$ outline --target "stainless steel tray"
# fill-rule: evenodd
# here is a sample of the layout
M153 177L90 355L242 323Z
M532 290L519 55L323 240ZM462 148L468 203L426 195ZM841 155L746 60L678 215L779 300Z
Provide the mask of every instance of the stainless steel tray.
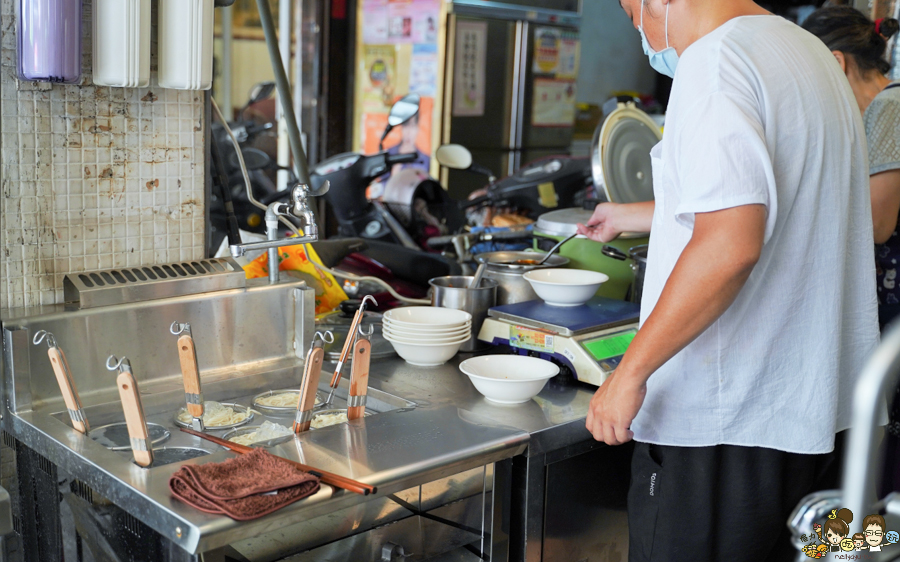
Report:
M261 404L257 401L261 398L277 394L292 392L300 394L300 389L280 389L278 390L269 390L254 396L251 403L253 407L268 413L276 415L293 415L297 409L296 405L287 407L269 406ZM323 400L321 393L316 393L315 405L319 406Z
M236 411L247 411L249 415L247 418L242 421L226 425L216 426L206 425L204 429L211 430L231 429L245 425L251 421L254 417L253 411L248 407L233 403L221 402L222 406L231 407ZM173 418L175 424L181 427L190 428L192 424L183 422L179 418L180 414L187 410L184 408L180 408Z
M166 448L154 449L153 454L154 455L153 462L148 468L154 468L208 455L212 454L210 451L198 448L190 447L164 447Z
M131 449L130 437L128 431L126 423L120 422L105 425L91 429L88 434L89 437L100 444L114 451L122 451ZM158 445L166 441L170 438L170 432L161 425L154 423L147 423L147 428L152 445Z
M258 430L262 426L256 425L252 426L247 426L235 429L226 433L223 438L230 441L231 439L235 437L252 433ZM292 434L263 441L256 441L250 444L252 446L258 446L267 447L276 445L288 441L293 438L293 432Z

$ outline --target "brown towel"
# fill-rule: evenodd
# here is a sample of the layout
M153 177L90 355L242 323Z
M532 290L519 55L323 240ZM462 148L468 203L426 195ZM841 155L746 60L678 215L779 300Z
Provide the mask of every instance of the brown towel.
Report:
M261 517L315 493L319 488L319 478L304 471L263 449L254 449L253 451L223 462L183 466L169 478L169 488L173 495L182 501L204 512L228 515L235 520L244 521Z

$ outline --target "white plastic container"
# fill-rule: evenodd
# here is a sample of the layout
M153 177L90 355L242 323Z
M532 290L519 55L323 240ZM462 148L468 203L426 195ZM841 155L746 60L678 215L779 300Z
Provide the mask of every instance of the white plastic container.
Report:
M212 84L213 35L214 16L213 12L214 0L158 0L158 85L166 88L190 90L203 90L210 89Z
M122 87L144 87L150 84L151 0L93 0L93 82L98 85Z

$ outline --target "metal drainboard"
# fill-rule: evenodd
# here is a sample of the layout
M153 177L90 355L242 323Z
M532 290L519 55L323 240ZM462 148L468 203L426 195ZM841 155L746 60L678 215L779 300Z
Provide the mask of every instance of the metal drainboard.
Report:
M186 261L174 263L93 271L66 275L64 279L64 296L66 304L77 304L80 309L188 295L212 291L225 290L246 287L245 271L230 257Z

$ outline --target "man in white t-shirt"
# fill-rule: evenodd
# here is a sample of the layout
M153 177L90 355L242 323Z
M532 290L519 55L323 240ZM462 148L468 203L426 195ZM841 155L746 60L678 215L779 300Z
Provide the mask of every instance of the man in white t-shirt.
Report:
M629 503L630 561L768 560L792 557L785 520L801 498L824 485L836 487L835 436L849 427L851 395L861 365L877 344L877 311L871 255L872 229L864 129L850 86L827 47L804 30L746 0L621 0L622 6L640 32L653 68L674 77L663 139L652 151L655 202L631 205L601 204L580 232L603 243L626 231L651 231L640 330L615 373L595 392L586 424L596 439L614 445L636 440Z

